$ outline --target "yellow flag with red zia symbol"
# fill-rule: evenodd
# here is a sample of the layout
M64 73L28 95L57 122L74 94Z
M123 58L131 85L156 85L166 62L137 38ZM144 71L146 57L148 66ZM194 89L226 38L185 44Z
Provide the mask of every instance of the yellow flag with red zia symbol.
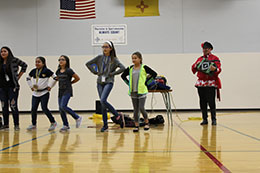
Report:
M125 0L125 17L129 17L144 16L159 16L159 0Z

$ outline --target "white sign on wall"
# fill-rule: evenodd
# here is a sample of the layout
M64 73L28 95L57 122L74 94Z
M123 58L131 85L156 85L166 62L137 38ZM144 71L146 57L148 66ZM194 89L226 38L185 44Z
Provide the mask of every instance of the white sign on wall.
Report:
M102 45L105 41L111 41L116 45L127 45L127 25L125 24L101 24L99 25L92 25L92 46L98 46Z

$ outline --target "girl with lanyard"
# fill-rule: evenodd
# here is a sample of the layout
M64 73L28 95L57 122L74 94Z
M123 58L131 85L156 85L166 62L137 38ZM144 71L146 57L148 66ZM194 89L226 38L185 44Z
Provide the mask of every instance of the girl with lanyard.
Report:
M124 126L124 119L121 114L118 114L118 113L111 104L107 102L107 99L113 87L114 83L114 76L119 74L123 72L126 68L120 62L116 56L116 52L113 44L111 41L107 41L103 44L102 48L103 50L103 54L96 57L86 63L87 68L94 74L98 76L97 81L97 88L102 108L103 124L104 122L102 129L101 127L101 132L104 132L108 130L107 117L107 108L113 115L117 116L116 117L118 121L119 119L121 128L125 127ZM94 63L95 64L97 68L97 72L93 67ZM117 70L115 69L120 68Z
M145 122L144 130L149 130L149 122L146 110L145 109L146 93L147 95L148 91L146 84L147 74L150 74L153 79L157 76L157 73L151 69L151 68L146 65L143 65L142 60L142 56L140 52L136 52L132 54L132 61L134 65L132 65L125 70L121 77L129 87L129 94L131 97L134 110L134 115L135 127L132 132L138 132L139 130L139 116L140 112L141 112L144 118ZM128 74L129 76L129 81L127 78Z
M2 128L2 129L7 130L9 130L9 105L10 107L12 112L14 123L14 129L16 130L20 130L19 125L19 114L18 105L17 101L18 101L19 90L20 86L18 82L21 77L26 70L27 68L27 64L19 59L13 56L12 51L7 47L3 47L1 48L0 61L0 98L2 106L2 111L4 120L4 124ZM20 65L21 69L19 73L18 74L19 67Z
M51 124L48 130L51 131L55 130L57 124L54 118L48 108L48 103L50 94L48 93L55 84L55 80L53 79L57 76L51 71L51 70L47 68L46 63L46 61L44 57L37 57L35 61L35 66L37 67L30 71L28 78L27 76L27 82L32 91L33 91L32 102L31 114L32 118L32 125L30 125L27 129L28 131L36 129L37 119L37 111L39 104L40 102L41 104L42 110L48 118ZM50 77L54 78L49 82Z
M60 130L60 132L66 132L70 129L66 113L69 113L76 121L76 128L79 128L82 121L82 117L76 114L72 109L67 106L70 99L73 95L72 89L72 85L80 80L79 76L70 68L70 61L68 56L62 55L61 55L59 59L59 64L58 69L56 72L57 79L59 83L59 90L58 97L59 109L63 123L63 127ZM74 78L73 80L71 79Z

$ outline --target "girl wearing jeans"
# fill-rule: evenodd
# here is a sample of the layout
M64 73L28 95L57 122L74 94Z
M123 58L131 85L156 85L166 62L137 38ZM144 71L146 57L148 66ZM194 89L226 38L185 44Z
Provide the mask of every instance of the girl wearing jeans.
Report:
M2 106L2 110L3 114L4 122L2 129L7 130L9 130L9 105L10 107L12 112L14 123L14 129L16 130L20 130L19 125L19 114L18 105L17 101L18 101L19 90L20 86L18 82L21 77L26 70L27 68L27 64L19 59L13 56L11 49L7 47L3 47L1 48L0 61L0 98ZM21 69L19 73L18 74L19 67L20 65Z
M107 102L107 99L113 87L114 83L114 76L119 74L123 72L125 68L120 62L116 56L116 52L113 43L110 41L106 41L103 45L102 47L103 51L103 55L99 55L86 63L86 65L91 72L96 75L98 75L97 82L97 88L102 108L103 124L104 122L102 129L101 127L101 132L104 132L108 130L107 117L107 109L119 119L120 119L120 123L122 129L124 125L124 119L121 114L119 115L118 113L111 104ZM97 67L97 71L93 68L93 64ZM117 70L115 69L120 68Z
M51 124L49 129L47 130L52 131L56 129L57 124L54 118L48 108L48 103L50 94L49 93L49 92L54 85L55 83L54 77L55 78L56 76L52 71L48 69L46 65L46 61L44 57L37 57L35 61L35 64L36 68L32 69L27 78L27 82L32 91L33 91L32 102L31 114L32 118L32 125L31 125L26 129L30 131L36 129L37 119L37 110L40 102L41 104L42 110L48 118ZM50 77L54 78L49 82Z
M157 73L147 66L142 64L142 56L140 52L136 52L132 54L132 61L134 65L132 65L126 69L122 75L121 76L122 78L129 87L129 94L131 97L134 110L134 115L135 127L133 131L134 132L138 132L139 130L139 118L140 110L145 120L145 125L144 130L149 130L149 122L146 110L145 109L146 93L147 95L148 91L146 84L147 74L150 74L153 79L157 76ZM129 76L129 81L127 78L128 74Z
M72 85L80 80L79 76L70 68L70 61L68 57L64 55L61 55L59 59L59 64L58 69L56 72L57 79L59 83L59 90L58 97L59 109L63 123L63 127L60 130L60 132L65 132L69 130L70 129L66 114L67 113L69 113L76 121L76 128L79 128L82 120L82 117L77 115L72 109L67 106L70 98L73 96L72 87ZM74 80L71 79L74 78Z

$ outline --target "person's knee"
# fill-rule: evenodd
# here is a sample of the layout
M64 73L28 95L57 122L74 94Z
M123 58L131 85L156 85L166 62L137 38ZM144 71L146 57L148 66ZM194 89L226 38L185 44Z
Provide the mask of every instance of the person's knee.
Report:
M48 112L50 110L45 106L43 106L41 107L43 112Z
M107 100L105 99L101 99L100 102L102 106L105 106L107 104Z
M66 111L67 107L68 106L62 105L59 107L60 111Z
M6 107L6 106L4 101L1 101L2 110L3 109Z
M34 112L32 113L37 112L37 108L33 107L31 108L31 112Z
M18 109L17 108L17 101L16 103L15 99L12 99L10 102L10 106L12 110Z

